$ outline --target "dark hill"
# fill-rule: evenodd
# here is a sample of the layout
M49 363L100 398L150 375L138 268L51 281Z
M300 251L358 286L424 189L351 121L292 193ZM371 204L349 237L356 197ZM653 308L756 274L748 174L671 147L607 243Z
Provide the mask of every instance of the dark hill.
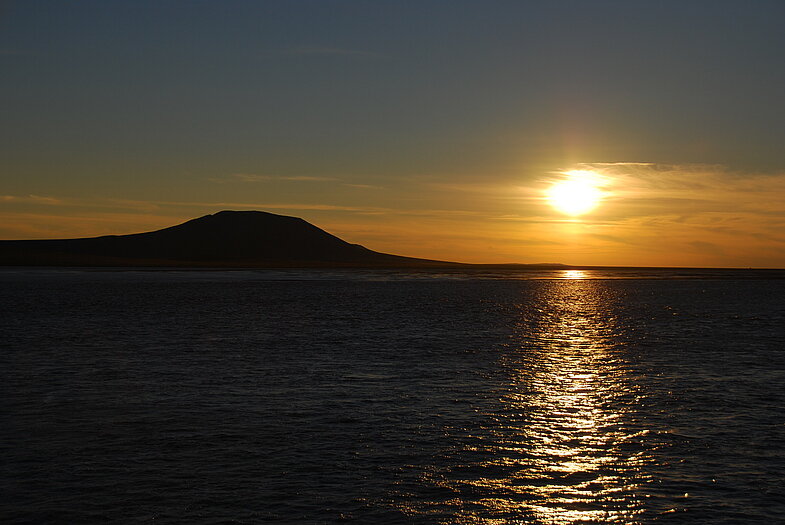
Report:
M396 256L373 251L356 244L348 243L299 218L256 211L224 211L197 218L175 226L147 233L79 239L0 241L0 265L129 266L269 267L326 266L410 267L415 266L459 266L458 264Z

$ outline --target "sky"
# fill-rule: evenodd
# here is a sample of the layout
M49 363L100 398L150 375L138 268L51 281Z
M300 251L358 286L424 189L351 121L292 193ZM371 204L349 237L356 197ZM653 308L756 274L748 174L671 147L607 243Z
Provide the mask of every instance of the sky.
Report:
M583 265L785 267L785 1L675 1L329 1L24 1L0 2L0 239L67 238L151 231L225 209L266 211L301 217L346 240L379 251L417 257L477 263L561 263ZM583 215L568 215L549 203L548 188L578 172L597 177L602 199Z

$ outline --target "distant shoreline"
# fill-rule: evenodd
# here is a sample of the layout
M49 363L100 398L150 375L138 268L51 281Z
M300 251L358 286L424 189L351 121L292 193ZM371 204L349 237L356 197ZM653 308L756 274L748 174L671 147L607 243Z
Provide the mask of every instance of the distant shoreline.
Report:
M30 275L81 274L103 275L129 273L144 274L221 274L227 276L248 273L264 279L288 276L295 279L318 280L325 278L371 279L378 278L397 280L419 279L428 280L438 279L457 280L705 280L746 280L785 279L785 269L661 267L644 267L541 265L466 265L443 267L433 266L386 267L354 266L251 266L241 267L197 266L26 266L0 266L0 275L9 276L20 272Z

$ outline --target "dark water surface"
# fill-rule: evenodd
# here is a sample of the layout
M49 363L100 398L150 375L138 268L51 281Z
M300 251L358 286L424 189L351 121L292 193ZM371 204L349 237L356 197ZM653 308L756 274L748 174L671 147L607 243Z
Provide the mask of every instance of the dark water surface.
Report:
M554 272L526 277L499 272L480 275L383 272L95 272L0 270L0 359L2 386L0 521L4 523L446 523L783 523L785 504L785 280L743 274L659 276Z

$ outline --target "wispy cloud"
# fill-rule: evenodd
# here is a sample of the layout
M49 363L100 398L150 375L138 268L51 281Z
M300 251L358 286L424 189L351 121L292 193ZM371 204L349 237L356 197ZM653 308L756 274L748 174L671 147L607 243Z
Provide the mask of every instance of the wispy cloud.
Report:
M370 212L391 211L387 208L353 206L313 203L250 203L228 202L170 202L158 201L158 204L178 206L201 207L205 207L217 209L236 208L262 210L318 210L329 211Z
M295 212L300 211L331 211L394 216L421 217L462 218L473 217L479 219L485 216L482 212L465 210L430 208L395 208L380 206L367 206L349 205L320 202L249 202L227 201L190 201L144 200L106 198L64 198L4 195L0 197L0 202L17 202L32 205L37 204L94 210L96 214L105 213L100 210L110 210L114 212L124 211L142 214L150 213L176 215L178 209L185 210L198 208L210 213L225 209L274 210ZM194 212L184 212L189 216Z
M235 182L253 182L276 181L309 182L324 182L339 181L340 179L332 177L316 176L285 176L247 173L236 173L223 177L211 178L210 181L218 183Z
M280 180L295 181L307 181L316 182L332 181L336 181L341 180L333 177L310 176L290 176L286 177L280 177Z
M382 186L365 184L363 184L344 183L343 186L348 187L359 189L370 189L374 190L381 189L386 189Z
M616 163L612 164L583 164L580 168L598 171L613 182L609 189L611 202L619 205L634 204L639 214L678 213L689 215L711 212L743 212L757 214L785 214L785 202L781 197L785 192L785 173L763 174L738 173L718 165L691 164L675 165L640 163Z
M31 203L38 204L59 205L64 204L64 201L53 197L41 196L31 194L23 196L13 195L0 195L0 201L11 203Z
M170 216L147 213L143 214L135 212L115 212L106 210L99 212L69 209L68 214L61 211L48 209L37 212L0 211L0 238L4 239L69 238L90 237L102 235L136 233L153 230L170 226L179 219Z

